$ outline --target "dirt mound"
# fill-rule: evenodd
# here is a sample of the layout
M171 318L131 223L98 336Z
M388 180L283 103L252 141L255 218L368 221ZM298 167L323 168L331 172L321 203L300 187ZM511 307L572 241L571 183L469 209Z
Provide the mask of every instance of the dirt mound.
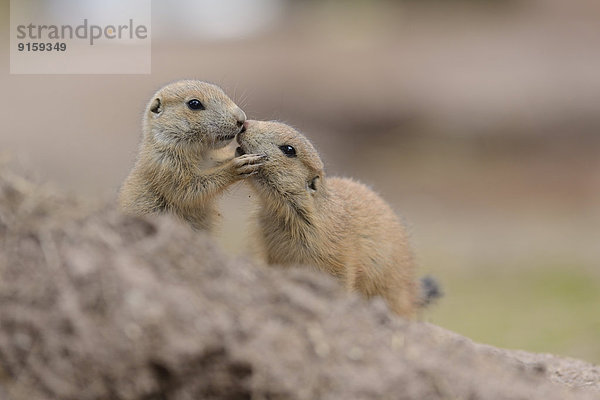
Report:
M1 173L0 186L0 398L13 399L259 399L596 399L600 396L600 369L579 361L503 350L475 344L463 337L428 324L406 322L389 314L382 301L367 302L342 292L330 278L304 269L276 270L225 256L209 239L168 218L138 219L122 216L111 207L90 213L75 201L53 195L19 177Z

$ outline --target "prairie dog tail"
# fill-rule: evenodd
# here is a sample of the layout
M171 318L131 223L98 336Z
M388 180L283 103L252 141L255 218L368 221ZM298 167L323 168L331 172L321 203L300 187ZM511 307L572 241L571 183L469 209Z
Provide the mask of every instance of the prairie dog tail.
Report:
M418 303L419 307L425 307L431 304L444 295L440 285L436 279L432 276L426 275L420 279L419 284L419 292Z

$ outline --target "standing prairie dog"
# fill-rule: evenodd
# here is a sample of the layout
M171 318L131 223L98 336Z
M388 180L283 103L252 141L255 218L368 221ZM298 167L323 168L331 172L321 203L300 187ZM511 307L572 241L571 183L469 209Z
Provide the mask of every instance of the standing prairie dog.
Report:
M340 279L348 290L357 291L368 297L379 295L385 299L390 309L398 314L409 318L414 316L419 300L416 291L413 256L403 227L390 207L377 195L367 187L350 179L325 177L323 164L317 152L309 140L291 127L278 122L246 121L245 131L239 135L237 140L240 146L236 150L236 156L248 153L264 154L266 158L261 167L248 181L259 195L261 206L258 214L259 246L268 264L286 265L299 264L312 265Z
M233 149L228 157L221 154L223 150L243 128L243 124L246 119L245 113L217 86L200 81L184 80L167 85L156 92L147 106L143 121L143 135L136 163L123 185L119 197L119 203L123 210L136 215L165 212L170 212L189 222L196 229L212 229L217 215L214 199L229 185L255 172L263 157L251 154L233 158Z

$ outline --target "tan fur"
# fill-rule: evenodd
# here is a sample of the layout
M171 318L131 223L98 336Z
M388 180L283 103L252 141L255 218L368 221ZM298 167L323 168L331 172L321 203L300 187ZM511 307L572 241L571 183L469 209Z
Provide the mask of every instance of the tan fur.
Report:
M196 229L212 229L216 218L215 198L228 186L254 172L260 164L261 156L249 155L233 158L233 152L223 155L223 150L241 129L246 117L243 111L217 86L199 81L186 80L170 84L157 91L150 101L144 114L142 139L137 160L134 167L121 188L119 202L123 210L136 215L165 212L171 212L190 223ZM187 102L192 99L198 99L206 109L200 110L189 109Z
M246 131L238 135L239 153L251 153L264 154L267 158L256 174L248 180L259 195L261 207L257 216L259 245L268 264L286 265L299 264L312 265L339 278L348 290L357 291L368 297L379 295L385 299L391 310L404 317L414 317L417 303L413 256L403 227L391 208L377 195L364 185L349 179L325 177L322 163L316 150L306 138L289 126L276 122L246 121ZM283 144L295 147L297 157L288 157L279 149Z

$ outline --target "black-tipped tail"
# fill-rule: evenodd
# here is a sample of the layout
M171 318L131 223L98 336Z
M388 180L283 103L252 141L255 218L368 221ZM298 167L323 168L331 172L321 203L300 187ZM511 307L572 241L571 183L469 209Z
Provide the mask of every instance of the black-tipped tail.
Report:
M427 275L420 279L420 284L419 307L425 307L431 304L443 296L443 292L440 285L436 279L431 276Z

